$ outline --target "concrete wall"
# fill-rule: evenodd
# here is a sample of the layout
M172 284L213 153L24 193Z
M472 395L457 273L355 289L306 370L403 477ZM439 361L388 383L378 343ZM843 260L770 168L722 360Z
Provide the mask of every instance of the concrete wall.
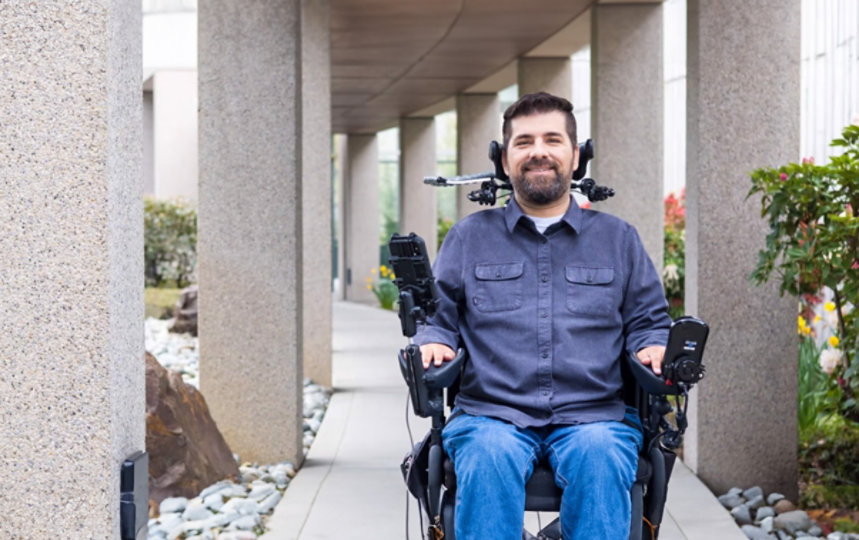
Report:
M145 446L144 412L142 190L141 5L117 0L98 2L42 2L38 4L0 3L0 96L0 254L0 425L0 538L119 538L119 474L122 461Z
M501 115L498 94L494 93L479 94L461 94L456 97L457 127L457 156L458 174L463 175L492 170L494 167L488 157L489 144L492 139L501 142ZM457 208L458 220L474 212L487 208L467 199L468 192L479 189L479 183L456 188L458 193Z
M377 135L359 134L349 134L346 143L346 171L344 177L344 232L345 296L346 300L370 303L376 303L376 299L372 292L366 288L366 278L372 276L371 271L379 267L380 219L378 204L379 165Z
M400 122L400 148L401 152L400 165L400 234L406 234L413 232L421 236L425 241L430 260L434 260L437 249L437 208L435 188L423 183L423 177L436 175L436 138L434 118L402 118Z

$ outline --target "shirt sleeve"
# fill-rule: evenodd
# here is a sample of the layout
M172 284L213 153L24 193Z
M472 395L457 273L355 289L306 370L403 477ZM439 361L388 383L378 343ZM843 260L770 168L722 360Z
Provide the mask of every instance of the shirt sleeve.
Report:
M622 313L627 350L633 354L645 347L656 345L666 346L671 321L668 311L668 305L659 275L644 248L637 231L630 225L626 239L626 253L630 254L628 276L622 309Z
M439 303L435 314L427 320L427 324L421 328L415 340L416 344L440 343L446 345L455 350L459 347L460 339L459 329L460 309L460 300L463 294L462 269L462 243L458 233L459 227L455 226L447 233L433 266L433 271L439 294Z

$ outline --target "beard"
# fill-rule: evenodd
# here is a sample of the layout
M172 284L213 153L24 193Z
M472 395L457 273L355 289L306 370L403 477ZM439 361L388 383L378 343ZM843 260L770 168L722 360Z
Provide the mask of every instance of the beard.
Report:
M511 183L518 194L534 204L543 205L557 201L568 193L571 180L565 180L563 175L559 168L558 164L550 160L530 160L522 165L517 175L511 175ZM552 174L535 174L529 170L533 168L549 168Z

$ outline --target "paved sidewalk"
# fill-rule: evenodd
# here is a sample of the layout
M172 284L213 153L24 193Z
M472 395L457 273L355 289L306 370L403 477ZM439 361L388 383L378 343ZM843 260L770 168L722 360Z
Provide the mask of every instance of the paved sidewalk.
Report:
M421 539L416 504L407 495L398 467L410 444L406 424L406 388L396 364L396 351L406 345L395 313L353 303L339 302L334 305L334 393L320 430L304 464L292 482L268 523L270 531L261 537L265 540L331 540L343 538L394 540L406 538L406 512L408 503L410 539ZM660 540L741 540L745 538L726 511L709 491L683 464L678 462L670 483L667 509ZM428 429L429 421L416 418L408 412L414 438L422 438ZM542 515L543 524L553 517ZM537 517L529 515L528 521L533 523Z

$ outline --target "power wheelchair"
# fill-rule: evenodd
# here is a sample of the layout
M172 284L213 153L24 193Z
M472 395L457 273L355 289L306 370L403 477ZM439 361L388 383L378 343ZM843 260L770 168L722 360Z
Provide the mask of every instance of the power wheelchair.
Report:
M429 518L425 538L432 540L455 540L454 523L456 483L452 462L444 456L441 433L445 423L445 407L452 408L462 368L468 355L462 348L451 362L424 370L419 347L412 342L419 325L434 313L438 301L436 288L423 240L413 233L407 236L393 235L390 242L391 263L399 291L399 315L403 334L409 338L409 345L398 353L399 366L409 388L409 396L416 416L432 419L431 429L424 439L406 454L401 469L409 491ZM642 425L644 442L639 458L636 480L631 489L632 516L629 540L652 540L658 538L667 494L667 485L687 423L685 412L687 392L705 375L701 360L709 328L704 322L691 317L682 317L672 324L663 365L663 376L657 376L632 355L621 359L624 401L638 410ZM560 508L561 494L548 463L539 462L526 486L526 502L524 511L555 512ZM497 167L495 171L453 179L427 178L426 183L441 186L457 185L487 178L479 190L472 193L469 199L482 204L495 204L497 189L511 189L500 165L500 146L494 140L490 146L490 157ZM595 184L590 178L572 185L593 201L614 195L612 190ZM523 540L561 540L560 520L556 519L534 535L523 530ZM574 180L582 178L587 161L593 156L593 144L590 140L580 146L580 166L573 176ZM665 416L674 411L673 425ZM674 407L668 400L669 395L675 397Z

